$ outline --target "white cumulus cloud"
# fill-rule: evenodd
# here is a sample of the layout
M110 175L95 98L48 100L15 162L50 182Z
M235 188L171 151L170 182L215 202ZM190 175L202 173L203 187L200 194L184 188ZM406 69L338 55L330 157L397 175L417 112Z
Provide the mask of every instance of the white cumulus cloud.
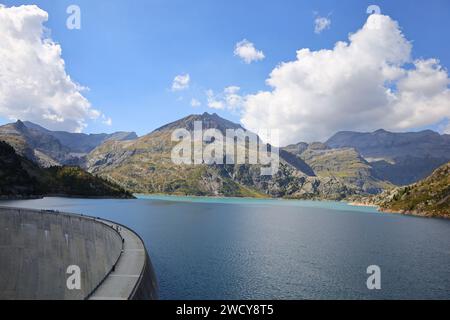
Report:
M236 44L234 52L234 55L240 57L245 63L249 64L255 61L259 61L264 59L266 57L265 56L263 52L256 49L253 43L249 42L248 40L244 39Z
M215 109L226 109L230 111L235 111L243 107L244 99L239 93L241 87L235 86L229 86L224 89L223 92L217 94L210 90L206 92L208 104L209 107Z
M17 7L7 7L0 4L0 116L12 120L19 119L33 121L54 130L81 131L86 125L86 120L98 118L102 113L93 109L90 103L81 93L85 88L74 82L65 70L65 63L61 56L61 47L46 35L46 30L43 24L48 20L47 12L34 5L28 5Z
M221 109L225 109L225 104L220 99L214 92L212 89L206 91L207 100L207 104L209 108L221 110Z
M324 17L317 16L314 21L315 28L314 29L315 33L318 34L319 34L326 29L329 29L331 25L331 19Z
M450 80L447 72L436 59L412 59L412 45L404 36L396 21L385 15L370 15L365 25L358 31L350 35L348 42L338 42L332 50L312 51L308 49L298 50L296 60L280 64L271 73L266 82L272 89L247 96L243 105L241 121L248 129L255 131L259 128L269 128L280 129L280 145L302 141L325 140L338 130L358 130L367 131L382 128L390 130L407 130L436 124L450 116Z
M194 98L192 98L190 103L192 107L199 107L201 106L201 102L198 100Z
M190 75L188 74L183 74L181 75L177 75L174 79L172 85L172 90L175 91L180 91L189 88L190 80Z
M108 126L112 126L112 119L109 117L104 116L106 115L102 115L102 122L103 124Z

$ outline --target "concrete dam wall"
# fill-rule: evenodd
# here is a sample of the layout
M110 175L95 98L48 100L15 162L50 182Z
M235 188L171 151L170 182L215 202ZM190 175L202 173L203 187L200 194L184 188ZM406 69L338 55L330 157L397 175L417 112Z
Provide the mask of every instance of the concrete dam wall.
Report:
M82 299L157 299L157 284L155 274L143 242L138 235L126 227L113 222L84 216L52 211L42 211L0 207L0 299L48 299L52 300L67 299L75 300ZM68 280L78 279L80 287L68 284ZM73 266L79 271L79 276L75 273Z

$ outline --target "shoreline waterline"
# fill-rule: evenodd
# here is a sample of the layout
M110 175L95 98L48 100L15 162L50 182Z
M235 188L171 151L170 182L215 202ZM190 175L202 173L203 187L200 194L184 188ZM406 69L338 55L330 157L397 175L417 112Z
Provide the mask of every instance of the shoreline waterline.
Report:
M358 206L352 205L344 201L320 200L303 200L276 198L262 198L240 197L223 197L201 196L170 195L164 194L133 194L137 199L148 200L170 201L175 202L202 203L232 204L247 205L262 205L285 206L291 206L311 208L320 208L331 209L341 211L361 211L373 213L380 213L374 206Z
M238 204L256 204L279 205L289 205L301 207L314 208L313 207L337 210L360 211L382 214L400 215L402 216L428 218L446 219L450 219L450 216L437 217L415 212L406 212L386 210L383 209L378 205L352 201L315 200L294 199L274 198L231 197L207 196L169 195L171 194L133 194L137 199L154 200L179 202L198 203Z
M258 205L281 206L290 206L308 208L318 208L335 210L340 211L349 211L360 212L395 215L432 219L432 218L449 220L450 216L433 216L416 212L410 212L386 210L374 204L370 204L352 201L345 201L310 199L312 200L300 199L270 198L240 197L204 196L186 195L158 194L147 194L135 193L133 198L88 197L78 196L56 195L47 195L38 197L22 198L0 198L0 203L11 201L29 201L50 198L89 200L147 200L191 203L241 205Z

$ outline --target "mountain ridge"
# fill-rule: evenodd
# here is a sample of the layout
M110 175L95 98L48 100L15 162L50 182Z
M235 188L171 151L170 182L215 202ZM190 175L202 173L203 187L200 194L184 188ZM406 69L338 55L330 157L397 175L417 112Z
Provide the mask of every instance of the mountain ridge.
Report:
M0 127L0 139L7 137L15 148L34 161L47 162L48 166L62 164L52 159L60 154L74 156L77 161L66 160L62 162L81 166L93 174L97 174L117 183L129 190L140 193L167 193L193 195L275 197L340 200L354 195L375 194L407 181L417 182L426 172L436 169L450 154L450 135L441 135L431 130L409 133L394 133L382 129L365 133L349 131L338 132L325 142L317 142L309 143L301 142L278 149L280 157L280 169L273 177L262 177L259 173L261 166L245 164L237 165L175 165L171 160L171 152L176 143L170 140L174 129L186 129L192 133L195 121L201 121L203 130L214 128L225 134L228 128L245 130L243 126L216 115L205 112L201 114L193 114L161 126L147 134L139 137L132 132L121 132L110 135L110 139L105 138L106 134L80 135L85 136L102 137L102 142L80 158L70 148L60 142L55 136L69 134L64 132L53 132L37 125L20 121ZM41 143L47 141L49 145L47 149L38 147L32 138L36 139L37 134ZM412 150L419 149L416 159L404 150ZM437 154L443 158L429 158ZM422 166L421 170L414 170L418 167ZM440 148L439 152L431 152Z
M331 199L342 199L348 194L372 191L369 187L365 189L358 184L346 185L344 179L338 179L331 175L318 176L307 162L285 148L279 148L280 154L280 170L274 177L261 177L258 173L259 166L245 164L241 165L185 166L176 166L171 162L170 153L174 145L170 138L173 130L182 128L193 131L195 121L202 121L204 130L212 128L218 129L223 133L228 129L240 129L245 130L241 125L222 118L216 114L203 113L203 114L190 115L161 127L131 142L108 142L93 150L87 157L87 167L90 172L107 176L115 181L122 182L124 186L136 192L151 193L181 193L199 195L225 195L241 196L241 192L223 192L224 184L228 184L228 189L240 190L241 186L248 190L257 191L263 195L273 197L310 198L325 197ZM372 189L379 192L380 187Z
M57 139L64 145L70 148L74 152L87 153L91 151L96 147L106 141L115 140L133 140L138 138L137 133L133 132L120 131L109 134L105 133L92 134L78 133L73 133L62 131L55 131L49 130L39 125L29 121L23 121L23 124L28 128L33 129L44 132L51 135Z
M450 161L450 135L440 134L431 130L427 130L416 132L395 133L380 129L373 132L362 132L342 131L337 133L325 142L329 146L333 148L338 148L351 147L358 151L367 161L371 163L378 178L389 181L394 184L399 185L407 185L418 181L425 178L432 173L434 169Z
M15 149L5 142L0 141L0 199L34 198L51 195L78 196L89 197L134 198L131 194L121 188L117 185L106 180L92 175L77 167L71 167L67 166L59 167L42 168L32 161L16 153Z
M111 134L93 134L89 135L81 133L72 133L60 131L52 131L28 121L17 120L16 122L0 126L0 140L4 141L12 145L19 154L37 163L42 167L47 167L59 165L83 165L85 155L106 141L115 140L133 139L138 136L133 132L118 132Z

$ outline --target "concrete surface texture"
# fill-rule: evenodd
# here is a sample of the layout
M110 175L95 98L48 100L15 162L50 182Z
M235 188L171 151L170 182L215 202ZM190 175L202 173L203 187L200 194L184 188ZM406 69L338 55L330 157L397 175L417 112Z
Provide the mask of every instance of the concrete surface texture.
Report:
M115 300L138 299L157 299L157 286L156 277L145 247L143 242L139 236L124 226L108 221L102 221L108 224L115 230L117 230L123 239L123 247L122 254L113 271L106 277L102 283L88 298L92 300Z
M157 284L155 275L144 245L140 237L128 228L109 221L83 216L65 213L0 207L0 299L49 299L53 300L66 299L74 300L81 299L157 299ZM78 266L80 271L80 288L69 289L66 280L74 274L66 272L69 266Z

